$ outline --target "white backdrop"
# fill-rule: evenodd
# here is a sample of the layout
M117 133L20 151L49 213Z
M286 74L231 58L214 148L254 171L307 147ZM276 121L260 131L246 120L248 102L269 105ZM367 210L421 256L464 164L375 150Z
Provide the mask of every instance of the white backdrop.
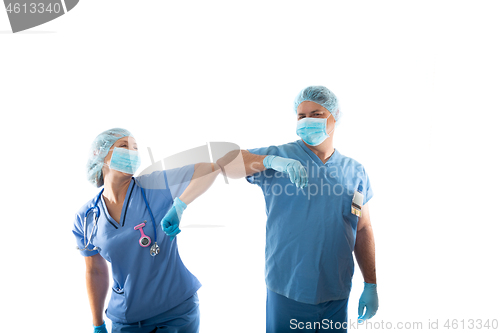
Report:
M111 127L124 127L136 134L145 168L149 160L146 147L150 147L157 159L213 141L228 141L249 149L297 140L292 102L296 94L307 85L325 85L337 94L345 117L335 134L335 147L343 154L354 158L366 166L375 194L369 205L375 234L380 307L373 323L421 322L424 330L438 319L441 330L446 320L498 319L498 231L498 136L500 72L498 1L298 1L110 1L82 0L75 9L58 19L22 33L12 35L6 13L0 9L0 95L2 156L1 171L3 192L1 258L1 331L32 332L37 326L53 332L92 332L91 317L85 288L84 261L75 248L71 227L76 210L97 192L85 179L85 164L89 145L97 134ZM187 208L178 240L182 260L204 285L199 291L203 332L265 332L264 250L265 222L264 200L260 189L241 179L225 184L221 176L210 190ZM349 307L350 320L357 318L357 303L362 290L362 276L356 267ZM217 228L187 227L191 224L223 225ZM376 331L362 326L354 330ZM408 327L402 331L424 331Z

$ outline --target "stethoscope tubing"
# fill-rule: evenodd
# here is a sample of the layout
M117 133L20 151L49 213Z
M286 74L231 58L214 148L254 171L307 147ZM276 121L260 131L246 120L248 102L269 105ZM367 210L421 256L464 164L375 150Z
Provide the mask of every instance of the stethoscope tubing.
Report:
M100 199L104 190L104 187L98 195L95 202L94 206L90 207L85 213L84 226L84 242L85 248L81 249L77 247L80 251L93 251L97 249L95 246L94 249L88 249L98 221L100 214L100 209L98 205ZM146 198L145 193L143 188L139 186L141 190L142 195L150 216L153 223L154 235L154 243L157 244L157 236L156 225L155 220L148 202ZM88 215L91 210L94 214L94 225L90 234L90 236L87 241L87 221ZM133 176L132 179L136 182ZM97 210L97 213L94 212Z
M92 251L96 250L96 246L95 248L91 250L87 248L90 244L92 236L97 225L97 222L99 218L100 214L100 208L98 207L98 203L102 194L104 190L104 187L100 192L93 207L91 207L87 210L85 214L84 225L84 248L79 250L84 251L82 250ZM87 224L88 214L92 211L94 215L94 224L91 232L91 236L86 242L87 236ZM97 213L95 213L95 210L97 210Z

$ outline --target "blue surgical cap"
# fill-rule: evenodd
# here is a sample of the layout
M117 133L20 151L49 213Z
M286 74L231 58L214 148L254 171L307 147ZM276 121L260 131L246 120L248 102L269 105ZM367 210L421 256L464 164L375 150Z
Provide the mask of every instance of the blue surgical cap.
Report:
M102 168L104 163L104 159L107 155L112 145L120 138L133 135L128 131L121 128L114 128L103 132L96 137L91 146L87 163L87 178L91 183L97 187L100 187L104 184L102 172Z
M294 109L296 113L299 105L305 101L311 101L316 103L326 108L333 116L336 122L338 122L342 115L339 106L338 100L336 96L327 88L323 86L309 86L300 92L295 99L294 104Z

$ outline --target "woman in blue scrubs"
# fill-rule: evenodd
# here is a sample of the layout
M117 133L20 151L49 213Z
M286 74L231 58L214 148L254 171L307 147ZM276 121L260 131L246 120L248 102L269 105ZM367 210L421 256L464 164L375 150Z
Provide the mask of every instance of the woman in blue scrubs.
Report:
M162 219L166 216L178 215L173 220L178 221L187 205L209 188L219 173L219 166L211 163L200 163L175 169L158 171L138 177L132 177L140 163L136 141L127 130L116 128L101 133L94 141L87 167L89 181L97 187L103 187L101 191L78 211L75 218L73 232L86 263L86 283L93 320L94 332L107 332L103 317L105 299L109 288L108 261L111 265L113 279L111 295L106 313L112 322L112 332L199 332L199 313L197 291L201 285L197 279L184 265L180 258L175 237L169 237L162 229ZM178 229L175 225L170 226L163 221L163 230Z

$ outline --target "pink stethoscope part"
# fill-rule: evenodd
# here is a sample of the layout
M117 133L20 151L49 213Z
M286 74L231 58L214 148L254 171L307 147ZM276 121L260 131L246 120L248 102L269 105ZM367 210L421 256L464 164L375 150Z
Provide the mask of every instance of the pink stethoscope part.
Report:
M149 246L151 243L151 238L144 234L143 228L145 225L145 223L144 222L134 227L134 230L139 230L141 234L141 239L140 237L139 242L140 246L145 247ZM147 239L147 243L145 244L143 244L143 239Z

